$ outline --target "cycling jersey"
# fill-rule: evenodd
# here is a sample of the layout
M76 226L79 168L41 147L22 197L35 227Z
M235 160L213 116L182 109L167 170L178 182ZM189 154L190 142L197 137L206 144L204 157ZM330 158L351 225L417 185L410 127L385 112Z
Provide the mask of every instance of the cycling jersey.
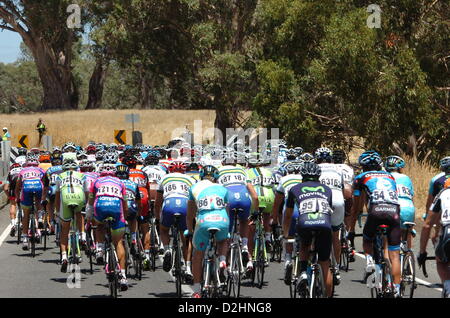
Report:
M246 186L247 182L251 182L250 181L244 169L240 167L230 166L223 166L218 169L219 175L217 182L222 185L226 187L233 185L242 185Z
M30 208L33 203L33 197L34 195L38 203L41 199L44 186L48 186L49 181L45 174L43 170L37 167L26 167L19 173L19 177L22 181L22 185L21 204L26 208Z
M159 183L166 174L167 174L165 170L159 165L151 165L143 168L142 170L147 176L149 184L150 183L155 183L153 182Z
M18 167L10 170L9 172L5 183L8 184L9 184L9 191L8 196L10 200L15 200L15 191L16 183L19 177L20 173L23 168L22 167Z
M164 200L172 197L183 198L189 198L189 193L190 187L196 182L192 178L186 175L179 173L172 173L165 176L161 181L159 185L158 192L163 193Z
M191 172L186 172L186 175L190 176L192 178L197 182L201 181L200 175L199 171L189 171Z
M449 178L450 178L450 174L446 174L443 172L442 172L435 176L434 176L430 182L429 189L429 194L430 194L434 197L443 189L445 181Z
M415 208L413 202L414 191L413 186L411 179L408 176L395 172L390 173L394 176L397 186L397 191L399 199L400 209L400 216L401 228L407 228L403 225L405 221L406 222L414 222L415 218Z
M346 164L335 164L336 169L342 174L344 184L348 184L351 185L353 181L354 177L354 172L353 168L352 168Z
M288 195L290 189L294 186L302 182L302 175L291 174L285 176L280 179L279 184L276 191L279 193L284 195L284 200L283 211L282 222L284 219L285 213ZM294 236L296 229L297 219L299 215L298 212L298 207L299 206L295 205L293 210L293 214L290 223L289 236Z
M124 185L125 185L126 189L126 200L128 204L128 209L130 218L135 218L137 214L138 210L138 208L135 202L141 199L138 185L134 182L130 180L126 179L127 180L121 180Z
M429 209L435 213L441 213L441 219L440 221L442 225L441 231L438 242L436 246L435 252L437 257L444 263L448 263L450 260L450 222L450 187L442 190L438 194Z
M262 213L271 213L273 207L275 195L273 189L274 183L274 179L272 173L269 169L260 167L262 168L252 168L247 170L247 175L249 180L253 185L258 196L259 206L260 208L264 208Z
M94 205L94 217L97 222L102 223L107 217L111 217L115 220L112 225L112 229L114 233L124 232L125 226L125 221L123 211L123 203L126 199L126 188L119 178L108 176L100 177L92 184L89 192L91 197L95 198Z
M15 163L18 163L22 165L23 166L26 162L26 156L19 156L15 159Z
M63 172L62 165L57 165L59 166L53 166L49 168L46 172L47 177L49 180L49 187L48 194L50 201L54 201L54 197L56 192L56 181L58 177L59 174Z
M318 251L318 257L319 261L325 261L329 259L331 251L331 230L332 198L332 190L327 186L316 181L307 181L293 186L288 193L287 208L293 208L297 204L299 211L299 216L297 222L297 232L303 244L310 245L314 234L316 238L315 246Z
M345 213L345 205L343 193L344 182L344 178L341 170L334 165L336 164L326 163L319 164L321 171L321 175L319 179L321 183L327 185L332 190L333 196L333 204L334 212L331 217L331 224L334 231L338 230L344 221Z
M81 211L85 206L86 202L85 192L89 191L86 181L85 175L79 172L73 171L66 171L59 174L56 180L56 192L60 192L60 208L59 206L60 217L63 221L68 222L73 218L73 212L77 213ZM76 205L76 208L72 211L69 207L71 205Z
M361 196L361 192L365 191L367 195L369 201L369 205L374 204L394 204L399 205L398 201L397 186L394 177L390 173L383 171L369 171L359 174L355 179L353 185L354 191L353 193L355 197Z
M229 218L226 210L228 194L228 190L224 187L218 184L214 184L207 179L193 185L189 191L189 199L195 202L197 206L197 211L196 225L193 238L193 242L194 248L201 251L205 251L207 247L209 239L208 228L217 228L220 230L216 234L216 240L221 241L228 238Z
M141 216L146 217L148 216L150 207L149 202L148 182L148 178L147 176L142 170L136 169L130 169L129 175L129 179L137 184L139 188L141 200L142 207L142 211Z

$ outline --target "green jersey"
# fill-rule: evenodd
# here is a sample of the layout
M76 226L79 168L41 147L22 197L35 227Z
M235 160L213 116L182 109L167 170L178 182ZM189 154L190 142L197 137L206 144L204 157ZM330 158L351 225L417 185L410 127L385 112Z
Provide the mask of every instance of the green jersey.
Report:
M56 180L56 192L60 192L61 200L60 211L61 215L60 216L62 220L68 222L73 217L71 208L68 206L76 206L73 212L80 212L86 204L86 200L85 193L89 191L88 186L85 175L79 172L73 171L66 171L60 174L59 174Z

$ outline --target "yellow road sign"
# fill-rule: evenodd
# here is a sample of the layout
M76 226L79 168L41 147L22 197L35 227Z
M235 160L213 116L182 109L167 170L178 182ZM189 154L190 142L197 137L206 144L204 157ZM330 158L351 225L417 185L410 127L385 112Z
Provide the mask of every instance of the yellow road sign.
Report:
M29 148L29 142L28 135L20 135L18 139L18 147Z
M123 145L124 144L126 144L126 131L124 130L115 130L114 132L114 136L115 142L116 142Z

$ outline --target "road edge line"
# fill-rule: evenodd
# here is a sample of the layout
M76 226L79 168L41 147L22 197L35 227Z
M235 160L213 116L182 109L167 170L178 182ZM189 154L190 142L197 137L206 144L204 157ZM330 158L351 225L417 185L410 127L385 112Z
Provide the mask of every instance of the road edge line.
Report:
M3 243L6 239L10 232L11 226L11 224L9 224L3 232L0 237L0 247L1 247Z
M184 294L188 294L189 296L190 297L194 292L192 288L185 284L182 284L181 287ZM172 271L169 271L168 273L174 282L176 282L176 280L174 276L172 275ZM163 255L158 255L158 257L161 263L161 266L163 263Z

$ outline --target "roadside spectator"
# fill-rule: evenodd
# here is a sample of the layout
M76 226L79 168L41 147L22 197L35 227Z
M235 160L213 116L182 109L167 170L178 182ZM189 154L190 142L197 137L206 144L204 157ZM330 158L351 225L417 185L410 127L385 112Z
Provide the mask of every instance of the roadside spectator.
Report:
M10 133L8 132L8 128L4 127L3 130L2 141L9 141L11 137Z
M39 122L38 122L37 126L36 126L39 133L39 145L41 145L42 137L45 135L46 131L46 127L44 123L43 123L41 118L39 118Z

